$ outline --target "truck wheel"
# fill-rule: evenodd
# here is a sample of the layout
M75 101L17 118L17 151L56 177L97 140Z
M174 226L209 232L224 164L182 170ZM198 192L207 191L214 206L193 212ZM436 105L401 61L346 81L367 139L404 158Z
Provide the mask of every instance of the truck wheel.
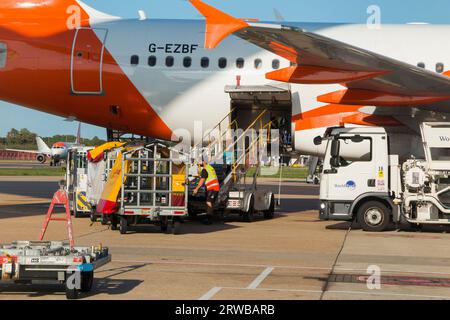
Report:
M95 210L91 210L90 214L90 218L91 222L95 223L96 221L97 223L97 216Z
M175 235L179 235L181 232L181 222L179 221L174 221L172 228L172 234Z
M160 226L161 232L166 233L168 230L168 222L166 220L162 220Z
M82 272L81 275L81 292L90 292L92 288L94 279L94 272L92 271L88 272Z
M269 220L274 218L275 208L275 199L273 195L272 196L270 202L270 206L268 210L264 211L264 218Z
M115 216L112 216L111 219L111 230L115 231L118 230L118 226L117 228L118 223L117 219L119 219Z
M128 221L126 217L120 217L120 230L119 230L121 234L126 234L128 230Z
M106 225L108 224L108 217L104 214L102 214L101 217L101 225L105 226Z
M369 232L381 232L386 230L389 225L391 221L391 213L388 207L382 203L377 201L370 201L362 205L359 209L357 217L360 224L363 230Z
M82 217L82 213L78 211L76 207L74 209L74 217L76 218L80 218Z
M79 290L75 288L71 289L68 288L66 284L66 298L69 300L75 300L79 298Z
M254 200L253 195L250 201L249 211L248 212L244 212L243 217L245 222L252 222L254 218Z

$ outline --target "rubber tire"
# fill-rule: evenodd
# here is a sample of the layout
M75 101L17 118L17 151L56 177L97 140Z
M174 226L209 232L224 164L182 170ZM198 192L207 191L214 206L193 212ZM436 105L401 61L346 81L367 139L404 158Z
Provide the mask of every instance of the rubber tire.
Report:
M79 218L81 218L83 214L77 211L76 207L74 210L74 217L78 219Z
M66 287L66 298L69 300L77 300L79 297L79 290L77 289L70 289Z
M118 223L117 218L116 216L112 216L111 219L111 230L115 231L118 230Z
M98 218L97 220L97 216L95 212L96 211L91 211L90 216L90 221L94 223L97 222Z
M249 223L253 221L254 219L254 199L253 194L250 203L250 207L248 212L244 212L243 217L244 221Z
M357 218L360 225L364 231L369 232L380 232L385 231L391 222L391 212L389 208L381 202L377 201L370 201L363 204L359 209L357 214ZM364 218L366 211L371 208L377 208L381 211L383 215L383 219L381 223L375 226L371 225L366 222Z
M172 234L175 235L179 235L181 232L181 222L179 221L174 221L172 227Z
M91 290L93 285L94 279L94 272L92 271L88 272L82 272L81 275L81 289L80 291L84 293L92 291Z
M264 211L264 218L267 220L269 220L274 218L275 210L275 198L272 194L270 206L268 210Z
M127 234L128 230L128 219L125 217L120 217L120 223L119 230L121 235Z
M108 223L108 219L106 215L102 214L100 219L101 225L106 226Z
M160 226L161 232L166 233L168 231L169 225L168 218L166 217L161 217L160 220L161 218L160 222Z

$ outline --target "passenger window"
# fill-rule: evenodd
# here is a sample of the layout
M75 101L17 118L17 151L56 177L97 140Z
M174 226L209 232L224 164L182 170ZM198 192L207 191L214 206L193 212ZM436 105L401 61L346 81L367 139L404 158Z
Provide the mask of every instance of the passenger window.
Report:
M240 69L244 68L245 62L246 61L242 58L238 58L236 61L236 66L239 70Z
M201 67L204 68L208 68L210 63L210 61L208 57L203 57L201 60Z
M416 65L420 68L421 68L425 69L426 67L425 63L421 62L420 62Z
M0 43L0 68L4 68L6 66L7 58L7 45L3 43Z
M130 61L131 65L136 66L139 64L139 56L135 55L132 56Z
M355 140L351 138L338 138L339 144L338 148L339 152L339 156L331 161L335 162L333 164L334 167L345 167L350 165L355 162L368 162L372 161L372 140L369 138L362 138Z
M261 69L263 64L263 63L261 59L255 59L254 64L255 69Z
M157 60L156 56L150 56L148 59L148 64L151 68L152 67L156 66Z
M442 63L437 63L436 66L436 72L439 73L443 73L445 68L444 64Z
M190 68L192 64L192 58L188 57L185 57L183 60L183 66L186 68Z
M225 58L220 58L219 61L218 66L219 64L219 68L223 69L227 67L227 59Z
M173 67L174 65L174 58L173 56L170 56L166 57L166 66L169 67Z
M275 58L272 62L272 68L275 69L279 69L280 67L280 60L276 59Z

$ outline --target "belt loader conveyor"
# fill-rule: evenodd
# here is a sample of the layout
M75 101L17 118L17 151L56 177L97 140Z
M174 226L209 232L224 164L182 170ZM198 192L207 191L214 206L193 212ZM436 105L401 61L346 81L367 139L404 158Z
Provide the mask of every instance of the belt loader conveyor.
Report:
M111 261L111 256L107 247L76 247L71 250L69 242L33 241L17 241L10 244L0 245L0 283L32 284L38 282L48 282L64 284L66 289L66 297L69 299L77 299L80 292L90 292L92 287L94 278L94 270L99 268L105 265Z

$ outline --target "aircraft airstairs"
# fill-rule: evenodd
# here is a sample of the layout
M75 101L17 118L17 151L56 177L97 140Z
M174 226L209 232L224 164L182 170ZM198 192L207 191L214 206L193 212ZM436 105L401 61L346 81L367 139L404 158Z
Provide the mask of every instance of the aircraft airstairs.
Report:
M321 162L319 157L310 157L308 165L309 170L308 172L307 183L319 185L317 184L320 184L320 173L319 175L320 170Z
M255 212L263 212L265 218L273 218L275 206L275 198L273 193L258 189L258 177L260 173L262 163L267 165L270 161L271 145L278 146L279 137L272 137L271 131L273 124L271 120L267 120L268 110L263 108L257 112L255 117L245 129L240 129L239 119L233 116L236 110L232 109L230 113L202 138L203 139L192 148L192 158L194 167L204 159L208 159L209 163L216 169L221 186L217 205L219 210L225 213L240 213L246 221L251 221Z
M198 186L199 176L198 164L205 158L215 168L221 187L216 207L216 212L226 214L239 214L247 221L251 221L256 213L262 213L266 219L273 218L276 204L274 192L263 190L258 180L262 170L271 170L270 175L280 175L280 162L284 153L291 145L287 133L291 133L292 97L289 89L267 86L232 86L224 90L231 95L230 111L189 150L179 151L173 144L151 139L134 141L132 134L129 143L122 147L120 153L124 155L117 158L114 163L115 170L111 170L101 197L103 206L97 208L102 215L104 223L110 220L115 230L120 219L120 231L126 233L128 226L144 222L159 223L163 231L171 221L179 224L182 219L178 214L195 216L206 212L206 192L203 187L195 196L192 191ZM125 140L126 133L109 130L107 135L110 140ZM160 146L161 152L153 152L154 156L148 156L156 145ZM118 210L109 210L109 204L118 204ZM171 208L174 203L183 203L182 207ZM173 171L173 168L180 165L182 169ZM186 181L179 172L185 173ZM145 197L153 201L142 201ZM141 200L138 194L145 195Z

